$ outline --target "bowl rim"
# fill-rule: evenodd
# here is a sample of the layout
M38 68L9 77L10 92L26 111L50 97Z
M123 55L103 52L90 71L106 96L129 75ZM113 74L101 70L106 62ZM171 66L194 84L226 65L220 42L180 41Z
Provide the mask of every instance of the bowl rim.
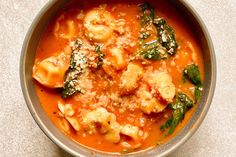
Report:
M39 127L49 139L61 148L67 152L75 156L85 156L81 154L80 154L66 145L55 137L46 126L37 113L30 98L30 95L27 89L25 73L25 67L26 53L30 38L32 37L32 34L36 26L42 17L42 15L54 5L58 0L52 0L48 2L47 2L34 19L25 37L21 52L20 61L19 71L20 75L20 80L22 92L28 108L32 116ZM198 119L194 122L194 127L190 129L190 131L181 138L175 145L170 147L166 150L157 155L161 156L165 156L173 152L174 151L186 142L197 130L198 129L205 118L208 111L211 105L215 89L216 84L217 72L217 67L215 53L212 41L210 35L206 26L201 18L195 10L188 2L180 0L180 4L181 2L187 9L187 11L191 13L194 17L200 26L201 29L206 39L207 44L209 48L210 58L212 62L211 63L211 72L210 77L211 79L209 89L208 96L206 100L201 113ZM129 153L128 156L130 156Z

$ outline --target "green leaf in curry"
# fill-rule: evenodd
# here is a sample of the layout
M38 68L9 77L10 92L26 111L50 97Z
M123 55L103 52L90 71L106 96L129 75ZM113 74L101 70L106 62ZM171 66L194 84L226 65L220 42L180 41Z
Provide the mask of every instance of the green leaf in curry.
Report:
M73 69L75 69L76 65L77 60L76 62L76 56L74 56L78 53L74 53L77 51L81 48L82 44L83 43L79 40L77 40L74 42L74 46L72 48L72 54L70 60L70 67L68 68Z
M168 119L165 123L166 124L164 124L160 127L161 131L163 131L171 126L173 119L173 115L172 117Z
M101 51L101 47L97 45L96 47L95 45L95 50L98 55L98 62L97 67L101 67L103 63L104 56L105 56L103 52Z
M144 26L145 26L152 23L154 21L155 15L154 8L148 3L146 2L142 4L138 7L140 8L141 12L142 13L140 18L141 20L141 25Z
M156 60L166 59L167 57L166 53L164 51L160 45L157 41L151 41L153 42L146 43L143 45L140 51L140 54L143 55L143 56L145 59Z
M74 83L75 85L76 83L76 79L72 80L71 80L67 82L66 82L64 86L61 94L64 99L72 95L77 92L81 92L81 89L79 87L75 87Z
M178 94L178 100L183 103L184 103L187 108L185 109L188 109L192 107L193 107L194 104L192 100L191 101L191 97L190 99L187 95L180 92ZM173 109L178 108L174 106L176 105L172 105L171 109L172 108Z
M177 53L176 52L178 46L175 38L175 34L174 31L167 23L163 18L159 18L154 20L154 24L156 27L158 31L158 35L159 41L162 46L166 48L167 52L169 55L173 55Z
M168 107L173 110L173 114L172 115L166 122L166 123L162 125L160 129L163 131L167 129L169 129L166 135L168 135L172 134L177 126L184 118L186 112L191 108L192 108L194 103L193 102L187 95L179 92L175 99L173 103L169 104Z
M202 87L195 87L194 92L194 97L196 103L199 99L201 95L202 89Z
M141 13L140 18L142 30L141 30L139 39L140 39L142 43L145 39L149 38L151 34L150 33L147 29L147 27L148 27L153 24L154 19L155 15L154 8L148 3L144 3L140 5L139 4L140 11Z
M194 95L195 99L195 102L197 102L201 95L202 88L202 84L200 75L200 71L198 66L194 64L191 64L187 66L183 71L183 80L185 83L187 79L188 80L195 85Z
M201 81L199 68L198 66L194 64L191 64L189 65L185 68L183 72L183 76L185 80L187 79L191 82L198 87L201 87L202 86L202 82Z
M167 135L168 135L172 134L177 126L184 118L185 114L189 109L193 107L194 103L187 95L179 92L173 103L169 104L169 106L168 107L173 110L173 113L171 118L167 120L165 124L162 125L160 129L163 130L169 129L167 133ZM200 97L202 89L202 84L200 76L200 72L198 66L194 64L191 64L186 67L183 72L183 79L185 83L188 80L195 85L194 95L194 99L195 103L197 102Z
M155 12L152 6L148 3L144 3L139 6L140 8L141 14L140 18L141 24L142 29L141 30L139 40L140 38L140 50L139 54L141 54L142 55L144 59L153 60L160 60L168 58L168 56L171 56L175 54L178 46L176 41L175 38L174 30L169 26L165 20L161 18L157 18L155 15ZM148 39L150 36L149 28L150 30L150 25L155 27L157 31L157 33L156 40L152 41L149 43L145 43L145 39Z
M80 40L76 40L72 49L72 54L70 60L70 64L69 68L66 73L65 77L64 86L61 93L62 98L64 98L64 99L72 95L77 92L82 92L82 89L79 87L78 78L80 74L84 73L85 69L87 66L87 59L85 55L79 52L82 45L82 43Z

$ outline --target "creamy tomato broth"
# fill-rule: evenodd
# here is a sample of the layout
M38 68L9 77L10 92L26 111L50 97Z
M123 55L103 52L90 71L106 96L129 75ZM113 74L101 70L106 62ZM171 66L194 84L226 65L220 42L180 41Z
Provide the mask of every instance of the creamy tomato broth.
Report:
M58 128L75 141L85 146L101 151L117 153L124 153L143 150L163 143L175 135L189 120L201 96L203 73L203 64L200 47L191 29L171 4L165 1L150 1L149 3L140 1L122 1L118 2L112 1L75 1L58 13L56 17L48 24L42 36L38 46L33 69L33 76L35 80L36 91L42 106L50 118Z

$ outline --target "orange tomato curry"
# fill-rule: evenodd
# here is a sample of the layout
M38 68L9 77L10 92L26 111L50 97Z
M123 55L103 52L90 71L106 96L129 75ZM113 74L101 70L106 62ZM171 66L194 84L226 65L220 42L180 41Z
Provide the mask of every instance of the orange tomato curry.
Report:
M33 69L33 76L35 80L36 92L45 111L56 126L73 140L87 147L101 151L117 153L138 151L151 148L164 142L174 136L188 121L193 113L197 103L195 102L192 108L185 112L185 116L173 127L174 131L168 133L168 126L164 129L159 129L174 115L175 109L168 107L175 102L180 91L185 94L193 101L195 84L190 81L183 81L183 72L187 65L196 64L203 79L203 63L200 46L191 29L174 7L166 1L151 1L147 4L140 1L118 1L113 0L101 1L74 1L59 12L55 18L50 21L43 34L38 46ZM168 48L168 42L171 38L177 41L177 47L171 43L173 47ZM145 44L156 42L150 51L146 51ZM167 25L160 26L160 19L165 19ZM170 28L174 30L174 38L171 34ZM153 11L155 12L155 19L151 18ZM162 35L159 34L162 29L166 29Z

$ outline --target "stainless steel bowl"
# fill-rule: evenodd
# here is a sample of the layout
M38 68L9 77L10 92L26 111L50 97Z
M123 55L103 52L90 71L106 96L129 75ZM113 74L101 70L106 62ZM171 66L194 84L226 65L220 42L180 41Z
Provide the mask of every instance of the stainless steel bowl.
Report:
M25 99L27 105L32 115L36 122L42 130L53 142L66 151L75 156L111 156L111 154L99 152L95 150L88 149L73 141L66 136L58 129L56 127L47 116L39 102L39 101L35 92L33 80L32 75L32 67L33 67L36 49L41 35L43 31L50 19L54 16L56 12L69 2L68 0L50 0L45 6L39 13L33 22L25 38L24 44L22 48L20 66L20 73L21 85L22 89ZM214 92L216 81L216 63L214 51L212 43L210 37L206 28L204 24L200 18L194 10L189 4L184 1L180 0L172 1L169 2L174 4L178 10L186 20L188 22L189 26L193 28L194 32L200 43L203 51L205 78L203 95L197 108L195 112L190 120L184 128L172 139L166 143L158 147L148 150L132 154L130 156L140 157L153 156L165 156L171 153L190 138L199 127L203 120L209 109Z

